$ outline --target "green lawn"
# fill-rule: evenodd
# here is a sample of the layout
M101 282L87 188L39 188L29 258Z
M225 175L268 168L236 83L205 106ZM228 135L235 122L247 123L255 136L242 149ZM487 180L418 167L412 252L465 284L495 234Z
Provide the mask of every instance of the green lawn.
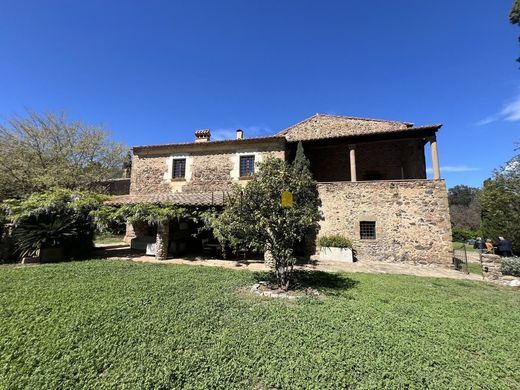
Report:
M465 247L467 252L473 252L478 253L478 250L473 247L473 245L465 244L466 243L456 242L455 241L451 244L453 244L453 248L458 250L462 250L463 245Z
M124 233L123 235L107 234L102 234L104 235L100 235L96 236L95 243L98 244L113 244L120 243L122 242L124 238Z
M297 301L269 300L251 296L247 291L258 275L249 272L206 267L139 264L130 262L99 260L26 267L0 266L0 388L12 389L145 388L152 389L185 388L317 389L370 388L509 389L520 388L520 293L509 288L476 282L394 275L357 274L320 274L305 281L325 291L326 297L301 299Z
M477 264L476 262L468 262L469 273L473 273L478 275L482 275L482 267L479 261ZM465 268L465 265L464 266Z

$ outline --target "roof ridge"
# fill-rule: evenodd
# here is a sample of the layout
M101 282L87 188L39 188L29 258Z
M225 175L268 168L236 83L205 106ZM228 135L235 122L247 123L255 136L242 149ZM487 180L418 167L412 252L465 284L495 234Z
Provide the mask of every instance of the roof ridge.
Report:
M397 123L406 125L408 127L413 127L415 123L394 120L380 119L360 117L332 114L323 114L317 113L300 121L282 130L275 134L275 136L283 136L291 129L316 117L324 116L325 117L332 117L346 119L350 119L368 121L380 122L391 123Z
M326 116L340 118L352 119L368 121L386 122L395 123L400 123L413 126L414 124L415 123L404 121L393 120L385 119L370 118L362 117L358 117L345 115L329 114L322 114L318 113L313 116Z
M300 121L286 128L275 134L275 136L281 136L285 135L286 132L292 128L304 123L313 118L320 115L321 114L317 113Z

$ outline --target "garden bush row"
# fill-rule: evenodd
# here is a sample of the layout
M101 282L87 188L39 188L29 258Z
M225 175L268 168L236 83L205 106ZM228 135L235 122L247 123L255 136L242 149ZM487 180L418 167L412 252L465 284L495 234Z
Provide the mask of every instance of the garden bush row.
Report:
M520 278L520 258L503 258L501 264L501 272L505 275L519 276Z
M318 238L317 242L318 246L323 247L349 248L352 248L352 243L350 240L343 236L339 235L326 235Z

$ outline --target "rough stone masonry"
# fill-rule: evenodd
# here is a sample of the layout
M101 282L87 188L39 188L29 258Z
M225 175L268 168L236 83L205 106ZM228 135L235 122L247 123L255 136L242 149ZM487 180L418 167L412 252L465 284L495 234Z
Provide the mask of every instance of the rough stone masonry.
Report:
M319 192L322 202L322 209L324 216L319 235L341 234L351 239L358 258L364 260L393 261L402 261L450 265L452 261L451 227L449 218L447 194L444 181L440 180L408 180L404 181L341 182L319 183ZM376 239L360 239L360 225L362 221L376 222Z

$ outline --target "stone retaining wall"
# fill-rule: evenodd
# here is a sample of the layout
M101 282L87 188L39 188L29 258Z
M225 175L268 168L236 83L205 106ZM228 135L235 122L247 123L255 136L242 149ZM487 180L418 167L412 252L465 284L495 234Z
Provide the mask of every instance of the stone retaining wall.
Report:
M322 203L322 209L325 219L320 223L321 227L319 235L341 234L352 240L357 260L376 260L380 261L432 263L451 265L452 257L451 229L446 188L443 180L407 180L399 181L345 182L319 183L318 187ZM376 240L368 240L360 238L360 221L376 221Z
M494 281L502 279L503 276L501 270L501 257L497 255L491 254L482 254L481 258L482 274L484 279Z

